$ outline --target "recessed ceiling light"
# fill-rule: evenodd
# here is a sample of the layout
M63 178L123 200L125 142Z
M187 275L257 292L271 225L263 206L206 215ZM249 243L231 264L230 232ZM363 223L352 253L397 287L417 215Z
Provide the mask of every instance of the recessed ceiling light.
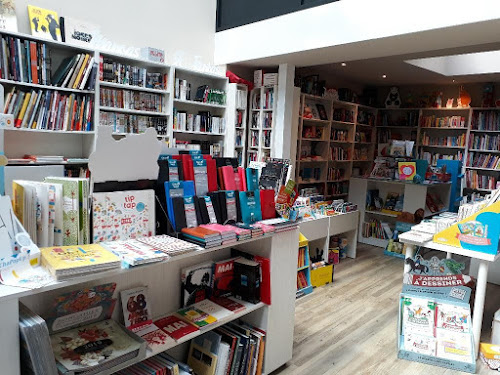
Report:
M344 62L342 62L341 65L343 67L347 66L348 65Z
M387 79L387 75L383 74L382 77L383 78L385 79L386 77Z

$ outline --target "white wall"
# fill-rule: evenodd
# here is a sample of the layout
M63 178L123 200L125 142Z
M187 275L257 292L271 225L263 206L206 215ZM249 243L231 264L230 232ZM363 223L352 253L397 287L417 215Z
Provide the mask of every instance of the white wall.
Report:
M332 3L235 28L216 33L215 42L215 63L226 64L296 53L302 51L317 50L316 59L329 52L320 49L335 46L346 46L354 42L373 41L377 39L460 25L492 20L500 18L500 7L497 0L447 0L443 1L427 0L413 1L391 0L343 0ZM306 65L289 59L285 55L281 62L295 63L298 67ZM235 48L235 46L245 46L248 48ZM315 65L320 62L316 61L308 65ZM491 30L481 29L484 33Z
M164 49L166 53L167 63L172 63L188 68L194 68L202 64L213 64L214 43L216 12L216 0L191 0L187 1L173 0L92 0L79 1L73 0L15 0L19 32L30 33L27 9L28 4L56 11L59 16L66 16L100 25L102 34L114 42L129 46L140 47L152 47Z

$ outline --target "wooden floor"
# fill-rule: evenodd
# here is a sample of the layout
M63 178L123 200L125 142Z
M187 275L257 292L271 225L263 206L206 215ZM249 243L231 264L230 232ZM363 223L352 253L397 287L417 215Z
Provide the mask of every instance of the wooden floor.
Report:
M447 375L464 373L433 366L397 359L396 340L398 305L398 299L402 284L403 260L383 255L381 249L366 245L358 244L358 255L356 259L343 260L335 269L334 283L315 289L313 293L297 300L295 326L293 359L287 365L275 371L272 375L281 375L384 374L418 374ZM488 284L482 338L489 341L493 313L500 307L500 287L492 284ZM484 364L478 361L478 374L491 374L498 373L486 368Z

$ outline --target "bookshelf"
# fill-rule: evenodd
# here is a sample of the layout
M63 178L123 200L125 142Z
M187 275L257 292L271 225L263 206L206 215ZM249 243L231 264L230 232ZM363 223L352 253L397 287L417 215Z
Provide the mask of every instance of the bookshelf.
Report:
M199 143L202 151L210 152L212 156L234 155L234 145L229 149L225 139L228 122L229 87L228 80L225 76L220 76L198 72L176 67L171 70L172 81L171 85L172 97L170 105L172 109L171 134L171 145L175 147L176 143Z
M246 155L247 115L248 117L247 110L248 88L246 85L233 83L228 83L228 96L227 107L226 124L225 149L226 151L225 156L236 157L241 167L245 167L246 159Z
M316 188L320 194L324 194L329 198L346 198L348 194L350 176L363 174L371 169L375 147L375 121L378 109L348 102L336 101L326 98L305 94L301 94L300 112L298 129L297 148L296 181L298 181L299 189ZM323 112L322 119L319 112Z
M233 247L249 253L273 259L271 266L271 284L272 306L261 303L251 305L245 310L215 324L210 329L240 318L267 331L267 337L263 373L268 374L283 365L292 358L294 313L295 309L295 293L299 230L290 232L268 235L239 242L230 246L222 246L211 249L206 249L173 257L165 261L127 269L119 269L103 272L97 272L86 276L73 278L36 289L17 288L0 285L0 312L4 318L2 335L0 340L5 349L0 354L0 358L5 364L2 371L7 374L20 374L20 363L18 310L20 301L36 313L44 315L50 311L53 299L64 292L82 287L110 282L117 282L117 291L126 290L139 285L147 285L149 298L154 309L153 315L155 319L177 310L180 306L181 292L179 275L182 268L209 261L216 261L229 258ZM145 359L141 357L119 365L101 374L110 374ZM181 351L187 348L183 339L174 346L165 348L165 350ZM120 322L121 309L115 308L112 319ZM178 285L178 288L172 288L166 295L163 285ZM146 357L152 356L152 352L146 352Z
M274 145L274 137L277 136L274 132L275 124L275 115L278 89L276 84L272 86L264 86L253 89L250 94L250 107L248 113L248 124L247 157L247 164L251 161L264 161L271 155L271 151Z
M311 293L313 289L311 282L310 267L309 242L307 238L301 233L299 235L299 248L298 252L297 273L297 287L296 296L297 298Z

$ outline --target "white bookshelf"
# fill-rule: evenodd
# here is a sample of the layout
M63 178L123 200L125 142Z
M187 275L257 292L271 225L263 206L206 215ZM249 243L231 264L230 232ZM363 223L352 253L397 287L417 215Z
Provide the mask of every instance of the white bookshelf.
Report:
M228 86L227 102L226 123L225 150L225 156L238 158L239 164L241 167L245 167L246 157L246 142L247 114L248 88L246 85L233 83L229 83ZM241 119L241 124L238 120Z
M248 117L248 130L247 135L248 139L247 144L248 149L247 154L247 164L251 161L250 155L254 156L256 161L264 161L271 156L271 152L275 144L275 138L280 136L275 131L275 127L276 121L275 116L278 97L278 85L264 86L253 89L250 94Z
M299 229L290 232L268 235L239 242L230 246L222 246L212 249L206 249L171 258L167 261L126 269L119 269L73 278L31 290L0 285L0 313L3 318L2 333L0 341L4 348L0 353L0 359L4 365L1 373L12 375L20 375L20 353L18 321L19 317L19 302L25 304L34 312L43 316L51 310L53 299L62 293L84 287L111 282L117 283L116 293L141 285L148 285L148 294L155 319L177 311L180 307L181 296L180 273L182 268L209 261L217 261L231 257L231 247L271 259L271 306L261 303L248 305L246 309L214 324L208 329L213 329L221 325L240 318L267 331L263 373L269 374L292 359L295 307L296 261L298 254L298 245ZM165 346L165 350L184 355L187 351L188 345L187 340L180 340L175 345ZM99 374L111 374L146 358L139 358L116 366ZM122 321L122 310L116 307L111 318L117 321ZM165 285L174 286L165 294ZM146 357L154 355L148 351Z

